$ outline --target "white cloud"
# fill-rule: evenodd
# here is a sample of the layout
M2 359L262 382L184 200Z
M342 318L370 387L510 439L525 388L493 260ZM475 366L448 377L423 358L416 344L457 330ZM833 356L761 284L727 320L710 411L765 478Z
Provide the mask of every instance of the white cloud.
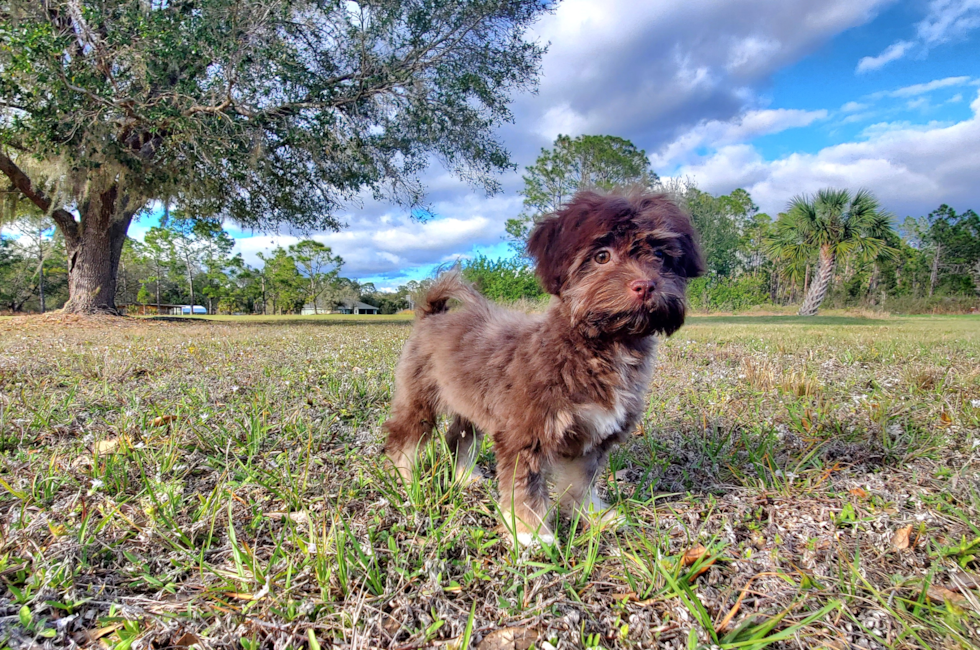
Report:
M875 57L867 56L862 58L855 69L858 74L879 69L888 63L899 59L903 57L914 44L909 41L898 41L887 48L880 54Z
M681 168L679 174L693 176L702 188L714 192L728 192L737 187L745 187L763 210L773 215L781 211L792 196L830 186L853 188L866 187L874 191L885 207L900 216L924 214L944 202L954 206L974 207L980 204L980 146L980 92L971 105L973 117L954 124L936 123L924 126L896 125L870 132L868 140L827 147L814 154L798 153L773 161L766 161L751 145L734 145L720 148L715 154L696 164Z
M343 275L354 278L395 273L453 259L472 250L474 246L499 244L502 240L505 218L516 215L520 208L520 198L512 195L487 198L469 193L442 201L433 201L432 212L441 216L424 221L415 220L403 210L379 212L382 206L368 203L363 210L340 215L349 226L338 232L314 233L310 237L328 246L344 259ZM262 265L257 253L266 254L277 246L286 247L299 241L300 235L261 235L236 240L236 252L241 252L246 262L254 266Z
M528 158L559 132L625 135L648 148L656 149L703 120L728 120L762 103L756 89L766 85L774 72L802 58L841 31L869 21L879 8L894 0L726 0L660 0L651 3L632 0L565 0L553 15L544 18L536 30L541 40L551 44L544 61L542 83L537 96L521 98L514 109L519 123L529 124L536 138L513 145Z
M867 109L869 105L853 101L849 101L842 105L840 111L847 113L851 113Z
M559 134L574 136L583 134L587 123L586 119L572 109L568 103L564 103L551 108L541 117L536 131L549 142L554 141Z
M962 37L968 32L980 26L980 0L931 0L927 17L917 24L917 33L920 39L928 45L945 42Z
M654 169L667 169L688 161L701 148L715 148L748 141L756 137L777 133L788 129L807 126L816 121L827 118L827 110L808 111L795 109L769 109L749 111L730 121L711 120L699 124L650 157Z
M871 96L875 97L886 96L898 98L912 97L928 93L938 89L953 86L965 85L972 79L968 76L957 76L939 79L924 83L907 86L891 91L884 93L877 93Z
M888 63L902 58L912 50L918 50L924 55L931 47L962 38L969 32L980 27L980 0L931 0L925 18L916 24L917 41L900 40L892 44L876 57L865 57L860 60L855 70L858 74L879 69Z

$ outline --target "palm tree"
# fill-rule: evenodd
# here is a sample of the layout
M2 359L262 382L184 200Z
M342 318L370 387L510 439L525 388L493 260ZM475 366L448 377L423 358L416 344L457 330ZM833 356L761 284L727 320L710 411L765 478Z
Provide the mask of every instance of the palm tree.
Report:
M781 214L774 227L773 235L767 242L769 252L784 263L792 272L806 266L817 255L817 268L799 312L801 316L815 315L827 292L837 258L855 252L861 261L870 261L882 255L894 255L895 250L888 245L886 238L893 229L891 215L882 210L876 198L867 190L860 190L852 196L847 189L822 189L814 196L800 195L793 198L786 213Z

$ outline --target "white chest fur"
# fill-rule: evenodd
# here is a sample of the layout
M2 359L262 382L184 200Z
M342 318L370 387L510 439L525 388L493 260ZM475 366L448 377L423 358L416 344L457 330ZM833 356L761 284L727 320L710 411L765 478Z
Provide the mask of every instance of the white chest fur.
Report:
M592 442L589 447L621 431L629 419L633 421L643 408L656 359L657 348L655 344L648 355L640 358L624 356L621 360L621 384L616 393L611 407L598 404L585 404L579 407L576 417L578 424L591 434Z
M580 423L591 431L596 439L601 440L619 431L625 422L627 414L627 409L618 395L613 408L607 408L597 405L587 405L581 408L578 414Z

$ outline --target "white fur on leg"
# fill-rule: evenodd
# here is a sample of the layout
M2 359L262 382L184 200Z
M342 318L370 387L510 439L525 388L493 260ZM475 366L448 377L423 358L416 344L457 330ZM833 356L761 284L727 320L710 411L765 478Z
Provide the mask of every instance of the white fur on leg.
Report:
M457 482L465 486L466 486L478 483L484 480L485 476L481 470L475 465L463 466L457 466L456 471L456 478Z
M549 532L534 533L530 532L518 532L516 535L516 539L519 545L526 547L535 546L539 544L552 545L555 543L555 538L553 534Z
M576 504L576 511L592 526L599 526L603 528L617 528L625 523L625 519L617 512L615 508L604 502L599 496L595 488L591 488L586 498L580 503Z
M399 452L391 455L391 460L394 466L397 470L402 481L409 484L411 482L414 465L414 458L404 452Z

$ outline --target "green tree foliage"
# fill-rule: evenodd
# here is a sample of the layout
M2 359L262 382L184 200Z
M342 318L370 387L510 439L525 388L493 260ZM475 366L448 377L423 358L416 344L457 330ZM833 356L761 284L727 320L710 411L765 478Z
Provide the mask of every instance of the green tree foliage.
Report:
M747 263L740 254L744 236L753 216L759 210L744 189L738 189L727 195L716 197L691 185L684 192L683 201L698 232L709 272L724 276L732 275Z
M385 292L375 290L361 294L360 300L378 308L380 314L394 314L410 308L410 291L405 285L392 292Z
M520 259L511 259L491 260L484 256L480 256L461 265L464 278L473 283L482 294L493 300L511 302L523 299L537 299L546 295L536 277L532 268Z
M529 230L538 219L557 210L579 190L592 189L610 190L616 187L635 185L648 186L657 180L645 152L628 140L612 136L585 135L574 138L559 134L551 149L543 149L535 163L527 168L523 177L524 187L521 193L524 198L522 215L507 221L506 230L511 245L518 253L523 254Z
M933 295L937 288L946 293L954 294L971 291L980 292L980 217L972 209L960 214L944 203L936 210L927 215L923 235L932 257L929 286L929 296Z
M155 198L197 217L229 218L248 227L269 228L285 223L306 228L340 228L334 210L366 190L379 197L416 204L423 193L417 174L433 156L444 162L451 172L490 191L498 188L494 173L511 167L507 153L494 137L494 127L512 117L507 106L513 94L535 86L543 48L524 38L532 23L553 5L537 0L395 0L388 2L205 0L191 2L53 0L47 3L10 0L0 7L0 169L19 192L58 224L67 245L71 294L69 312L113 311L118 266L130 222Z
M318 241L306 239L288 247L289 253L294 258L302 273L306 278L308 287L306 297L306 301L312 304L316 315L319 311L318 301L324 293L337 279L344 260L339 256L333 254L331 249Z
M11 238L6 244L6 263L0 279L0 284L6 284L6 291L0 290L0 307L13 311L28 309L44 312L53 307L58 308L65 303L66 279L64 273L64 241L55 231L54 225L48 217L17 191L12 188L0 193L0 227L5 227Z
M281 314L296 313L301 309L306 298L308 285L297 268L295 259L291 257L286 249L277 246L268 257L258 254L264 263L261 273L262 289L263 313Z
M787 268L796 273L816 256L817 262L815 274L799 311L800 315L814 315L826 296L838 259L849 254L856 254L864 263L895 252L888 242L888 236L893 231L892 217L881 209L877 200L869 191L861 190L852 195L848 190L827 188L819 191L815 196L799 195L792 200L787 213L781 215L774 226L769 243L770 251L785 264Z

